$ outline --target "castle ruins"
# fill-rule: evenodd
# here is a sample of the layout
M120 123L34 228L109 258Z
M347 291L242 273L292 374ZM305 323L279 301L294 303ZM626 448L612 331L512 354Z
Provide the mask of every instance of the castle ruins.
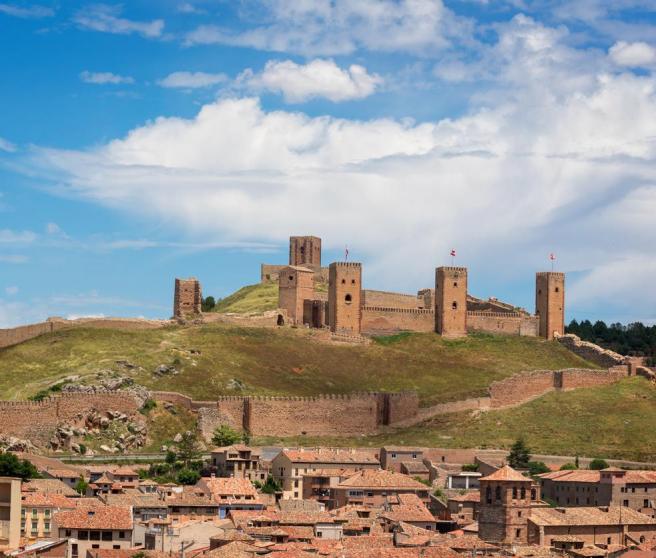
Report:
M435 272L434 287L420 289L416 295L362 289L362 264L355 262L332 262L328 268L321 267L321 239L311 236L294 236L290 238L289 266L262 264L261 282L278 282L280 314L278 324L284 323L285 317L291 325L304 325L314 328L328 328L336 335L355 337L374 334L388 334L401 331L434 332L449 338L466 336L470 332L480 331L489 333L540 337L551 339L564 334L565 278L562 272L537 272L536 277L536 310L534 314L493 298L486 300L475 298L468 293L468 270L464 267L438 267Z

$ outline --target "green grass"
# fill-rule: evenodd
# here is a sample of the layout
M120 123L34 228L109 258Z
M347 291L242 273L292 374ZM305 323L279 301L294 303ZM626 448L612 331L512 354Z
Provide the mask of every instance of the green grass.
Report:
M434 418L427 422L413 427L365 438L337 439L320 439L300 438L280 440L258 438L257 443L283 442L287 444L309 445L364 446L380 447L385 444L397 444L435 447L480 448L508 448L521 435L534 453L560 455L577 455L591 457L620 458L643 461L656 461L656 386L644 379L635 377L625 379L616 384L564 392L553 392L516 408L482 413L455 413Z
M76 374L91 381L99 370L111 370L134 377L135 381L153 389L177 391L203 400L222 395L248 394L259 395L313 395L321 393L346 393L365 390L417 390L424 405L484 394L491 382L525 370L592 366L558 344L535 338L475 334L463 339L446 340L432 333L401 334L367 346L335 345L318 342L312 338L317 332L305 329L243 328L221 324L208 324L200 326L170 326L156 330L111 330L78 328L56 332L0 351L0 392L2 399L26 399L65 376ZM175 363L181 374L158 378L152 373L157 365ZM127 360L140 367L130 372L121 369L116 360ZM191 354L190 349L199 350L201 354Z
M277 283L262 283L258 284L246 286L227 297L220 300L215 306L214 311L224 313L232 312L237 313L244 313L261 312L278 309L278 287Z

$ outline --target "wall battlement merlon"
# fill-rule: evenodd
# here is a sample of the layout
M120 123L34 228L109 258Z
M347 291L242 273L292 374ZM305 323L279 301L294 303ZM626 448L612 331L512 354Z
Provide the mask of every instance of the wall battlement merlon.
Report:
M367 306L362 306L362 311L379 312L401 313L414 314L434 314L434 309L416 308L407 308L389 307Z
M564 280L565 274L564 272L547 271L543 271L541 272L536 272L536 276L541 277L550 277L548 276L563 278Z
M536 317L532 315L515 312L490 312L477 310L473 311L468 310L467 313L468 316L478 316L482 317L503 318L513 318L532 319L536 319Z

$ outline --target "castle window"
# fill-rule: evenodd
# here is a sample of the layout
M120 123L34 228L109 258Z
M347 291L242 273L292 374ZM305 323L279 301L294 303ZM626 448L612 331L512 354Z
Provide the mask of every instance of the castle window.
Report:
M454 282L453 285L453 287L458 287L458 283L456 282Z
M452 304L452 309L455 310L456 310L458 306L456 301L453 301Z
M541 289L538 289L538 295L541 295L542 293Z
M555 287L555 292L558 293L559 291L559 287Z
M497 486L495 490L495 498L497 501L501 500L501 487L499 486Z
M294 278L293 275L290 275L289 278L290 281L293 281Z
M341 281L342 284L345 284L346 282L345 278L344 280L343 278Z
M356 282L355 279L352 279L351 283L352 283L354 286Z
M346 304L350 304L352 302L352 298L351 294L347 294L345 297L345 300Z
M521 529L516 529L516 538L520 538L521 536Z

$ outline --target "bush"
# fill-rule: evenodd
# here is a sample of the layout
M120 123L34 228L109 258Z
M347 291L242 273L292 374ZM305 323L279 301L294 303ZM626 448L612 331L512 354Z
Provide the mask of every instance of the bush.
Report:
M242 437L238 432L226 424L222 424L214 430L212 438L212 443L219 447L229 446L236 443L240 441Z
M464 464L462 467L462 471L465 472L477 472L479 469L479 464L477 463L471 463L469 464Z
M433 495L439 499L444 499L444 493L442 489L438 487L433 491Z
M83 476L80 476L74 488L75 491L82 496L86 495L89 484L88 483L84 478Z
M200 473L194 470L188 469L183 469L178 472L177 477L177 483L184 485L195 485L200 478Z
M560 468L560 470L576 470L579 468L573 463L564 463Z
M270 494L274 494L281 491L282 487L280 483L274 479L270 474L266 480L266 482L262 485L261 490L263 493Z
M157 407L157 405L156 401L150 398L148 398L144 403L141 408L140 411L142 414L146 415L152 410Z
M601 470L609 467L608 463L604 460L599 458L596 458L590 461L589 468L591 470Z
M529 475L534 476L541 474L549 472L550 470L547 465L543 462L535 461L531 461L528 463Z

